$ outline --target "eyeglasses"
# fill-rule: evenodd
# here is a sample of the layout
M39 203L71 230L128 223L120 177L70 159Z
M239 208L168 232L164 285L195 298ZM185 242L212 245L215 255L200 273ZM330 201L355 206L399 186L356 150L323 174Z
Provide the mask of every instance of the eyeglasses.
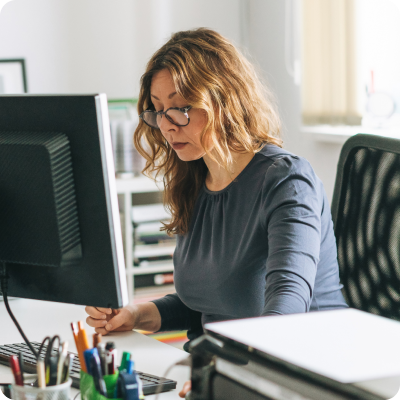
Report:
M160 129L161 120L163 115L173 124L179 126L186 126L190 123L190 119L187 112L193 107L191 106L187 106L183 108L173 107L166 110L157 112L153 110L147 110L142 112L139 116L147 125L151 127L156 129Z

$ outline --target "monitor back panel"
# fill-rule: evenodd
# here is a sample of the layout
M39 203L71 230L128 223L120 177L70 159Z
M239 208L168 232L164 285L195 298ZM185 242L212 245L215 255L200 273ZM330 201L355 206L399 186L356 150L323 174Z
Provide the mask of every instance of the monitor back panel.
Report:
M57 267L34 265L9 264L9 296L78 304L118 308L126 301L121 294L121 283L127 285L123 278L121 282L121 268L116 257L115 238L121 241L120 226L113 226L109 199L110 195L106 168L113 168L109 161L105 162L103 134L109 134L109 127L100 127L98 95L72 95L66 96L32 95L22 96L0 96L0 132L52 132L65 134L69 138L71 152L78 218L82 248L82 257L71 265ZM0 200L1 198L1 170L0 172ZM111 193L115 201L117 193Z

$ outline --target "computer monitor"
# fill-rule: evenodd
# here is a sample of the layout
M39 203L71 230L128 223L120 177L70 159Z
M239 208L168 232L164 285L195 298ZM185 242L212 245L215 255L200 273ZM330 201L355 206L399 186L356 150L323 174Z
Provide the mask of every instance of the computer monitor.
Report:
M128 300L121 229L106 95L102 94L87 95L0 95L0 263L8 266L8 296L102 307L119 308L127 304Z

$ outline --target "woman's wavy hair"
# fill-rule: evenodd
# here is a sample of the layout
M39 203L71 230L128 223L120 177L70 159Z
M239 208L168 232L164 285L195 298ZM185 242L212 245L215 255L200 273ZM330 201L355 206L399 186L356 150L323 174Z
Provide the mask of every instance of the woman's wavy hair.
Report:
M201 134L201 143L208 155L229 171L233 163L231 152L258 153L267 142L281 147L280 130L280 120L275 108L271 93L260 81L251 63L225 38L215 31L204 28L178 32L152 56L142 77L138 105L139 114L148 109L154 109L150 94L152 77L159 71L166 69L170 72L178 94L182 96L192 107L204 110L207 116L207 123ZM181 160L162 135L160 130L149 127L141 119L134 135L134 142L138 151L147 161L143 173L153 178L159 175L163 177L164 185L164 204L171 214L171 222L164 224L164 229L169 234L184 234L188 232L190 220L197 196L204 182L208 170L203 159L187 162ZM205 143L212 143L211 151L207 150Z

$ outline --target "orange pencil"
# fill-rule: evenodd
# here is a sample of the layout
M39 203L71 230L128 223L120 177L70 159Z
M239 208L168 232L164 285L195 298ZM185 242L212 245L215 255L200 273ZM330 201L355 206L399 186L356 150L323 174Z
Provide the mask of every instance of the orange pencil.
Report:
M78 332L77 327L75 323L73 322L70 323L74 339L76 346L77 351L79 354L79 349Z
M83 352L81 349L80 343L78 335L78 330L76 325L77 324L72 322L71 325L72 330L76 346L78 354L79 362L80 360L81 369L86 372L86 366L85 361L83 356Z
M85 361L83 352L90 349L90 348L86 332L84 328L83 327L83 322L79 320L78 325L78 334L79 352L79 356L81 367L81 369L85 372L87 372L86 364Z

